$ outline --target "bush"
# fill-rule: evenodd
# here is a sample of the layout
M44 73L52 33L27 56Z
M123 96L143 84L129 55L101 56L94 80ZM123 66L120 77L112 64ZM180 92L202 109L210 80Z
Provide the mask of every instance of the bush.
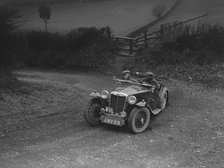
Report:
M40 32L36 31L28 32L22 35L21 39L25 39L26 43L25 44L26 49L21 58L22 62L26 65L31 67L54 68L61 68L65 69L78 68L98 68L102 66L109 66L113 62L114 56L113 54L116 49L116 47L111 36L111 31L109 27L106 27L98 29L94 27L88 28L81 28L75 29L64 35L56 33L52 33Z
M169 27L169 31L164 27L165 32L164 36L161 40L159 46L143 50L138 58L138 64L143 64L142 61L148 65L152 63L156 65L162 65L160 64L168 65L172 65L184 63L191 63L200 65L204 65L212 63L220 62L224 62L224 28L216 25L212 26L213 25L203 25L199 24L197 27L189 25L183 26L182 25L170 28Z
M161 5L156 5L152 10L152 15L157 17L157 18L161 17L161 15L165 12L166 8L163 4L159 4Z
M0 66L10 66L12 62L11 54L13 50L12 49L13 44L14 46L14 42L15 42L12 34L15 28L14 22L13 21L17 16L17 11L14 10L10 8L2 7L0 5Z
M15 83L16 85L16 80L13 76L11 72L11 67L14 62L15 64L14 58L15 50L14 52L12 45L13 47L16 43L13 34L15 27L13 20L17 17L17 11L13 10L13 9L0 6L0 95L2 91L10 90L8 89L14 88Z

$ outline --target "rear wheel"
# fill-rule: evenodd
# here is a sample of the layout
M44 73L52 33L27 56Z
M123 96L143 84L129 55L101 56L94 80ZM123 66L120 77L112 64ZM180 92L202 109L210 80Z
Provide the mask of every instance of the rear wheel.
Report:
M168 91L165 91L165 93L161 95L160 99L161 105L161 110L163 110L167 107L168 103L168 97L169 99L168 95L169 97Z
M131 130L132 132L136 134L141 133L148 127L150 120L150 112L148 108L143 107L139 108L140 107L134 107L136 108L132 109L130 115L128 119L128 126Z
M101 124L100 118L101 116L100 114L101 104L99 100L100 99L95 98L91 100L90 101L88 104L87 109L84 113L84 118L87 123L92 126L96 126Z

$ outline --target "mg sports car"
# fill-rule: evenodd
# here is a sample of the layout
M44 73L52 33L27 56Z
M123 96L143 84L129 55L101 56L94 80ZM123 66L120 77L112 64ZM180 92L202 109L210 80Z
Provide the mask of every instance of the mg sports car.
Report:
M158 82L154 79L154 75L150 72L144 73L136 73L135 76L137 78L130 77L130 72L126 70L126 74L124 71L124 79L119 79L115 77L113 78L117 83L115 89L110 92L106 90L102 90L101 92L94 91L89 95L92 97L88 104L87 110L84 113L84 118L87 123L92 126L96 126L103 123L118 126L123 126L127 125L133 133L137 134L145 131L148 126L150 122L151 116L159 113L165 109L168 103L168 90L162 83Z

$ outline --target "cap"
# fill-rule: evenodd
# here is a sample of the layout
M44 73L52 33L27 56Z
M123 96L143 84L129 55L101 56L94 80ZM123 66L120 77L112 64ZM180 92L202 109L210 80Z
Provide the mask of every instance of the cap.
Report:
M131 73L130 70L125 70L121 73L124 74L130 74Z
M149 76L153 76L155 75L151 72L149 71L144 73L146 74L144 75Z

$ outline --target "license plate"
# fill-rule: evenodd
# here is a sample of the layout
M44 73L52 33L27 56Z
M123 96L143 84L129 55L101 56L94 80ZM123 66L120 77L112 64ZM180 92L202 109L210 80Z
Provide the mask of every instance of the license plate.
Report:
M102 117L101 120L103 123L114 125L118 126L122 126L122 120L111 118L113 117Z
M106 111L110 113L114 113L113 108L110 107L106 107Z

